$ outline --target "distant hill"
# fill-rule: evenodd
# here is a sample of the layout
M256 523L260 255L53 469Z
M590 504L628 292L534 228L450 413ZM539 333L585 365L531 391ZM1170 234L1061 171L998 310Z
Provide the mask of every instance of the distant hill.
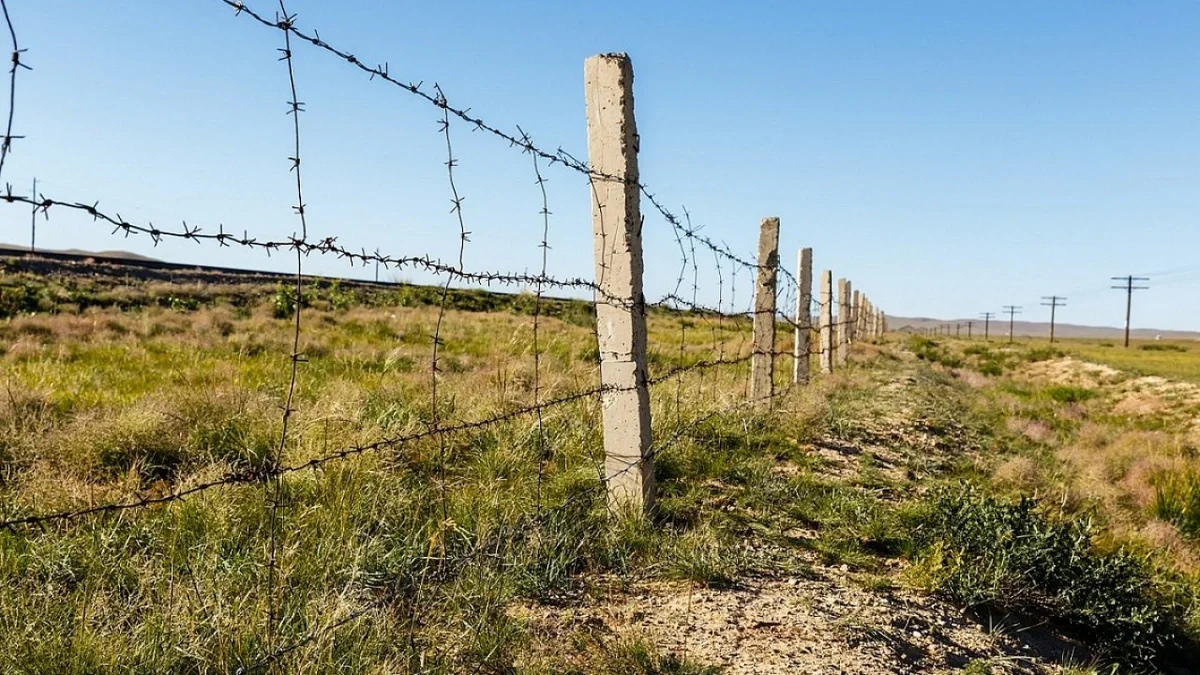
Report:
M157 259L126 251L115 250L95 252L77 249L58 250L54 249L39 249L38 252L55 253L74 256L124 260L134 260L150 262L161 262ZM11 245L0 243L0 253L7 251L18 251L23 253L28 251L28 247Z
M972 334L982 336L985 322L981 319L941 319L922 317L902 317L888 316L889 329L899 331L917 331L934 328L947 324L951 325L951 335L954 331L953 324L961 324L961 336L967 336L967 321L973 322ZM1124 334L1122 327L1076 325L1056 322L1055 333L1058 338L1122 339ZM1200 340L1200 332L1145 328L1135 328L1130 331L1131 338L1144 340L1159 338L1167 340ZM1013 325L1013 330L1016 336L1033 336L1037 337L1049 335L1049 322L1040 322L1016 321ZM1004 319L992 319L989 333L994 337L1008 335L1008 321Z

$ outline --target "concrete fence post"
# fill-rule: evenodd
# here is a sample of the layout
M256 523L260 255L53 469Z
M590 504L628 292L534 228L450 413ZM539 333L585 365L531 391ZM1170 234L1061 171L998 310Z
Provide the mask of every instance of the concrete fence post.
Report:
M870 338L867 322L868 314L866 310L867 304L866 294L864 293L859 296L856 306L856 329L861 339L865 340Z
M776 296L777 274L779 263L778 247L780 222L778 217L762 218L760 226L753 324L753 346L751 366L750 397L758 406L768 406L774 397L774 373Z
M602 394L602 408L606 482L610 507L644 513L653 510L655 490L651 443L651 424L647 375L645 302L643 292L643 266L637 156L638 140L634 112L632 63L627 55L616 53L596 55L585 60L585 91L589 156L593 189L592 212L595 277L598 288L595 299L601 382L606 391Z
M833 316L832 311L833 300L832 283L832 271L824 270L821 274L820 297L819 352L819 361L821 372L827 374L833 372L834 354Z
M796 325L794 329L793 354L793 382L799 384L808 383L810 376L810 348L812 313L811 309L812 291L812 248L802 248L798 255L799 290L796 302Z
M837 332L836 341L837 345L836 352L836 362L839 366L845 364L848 356L848 346L850 306L850 282L843 278L838 280L838 295Z
M850 319L850 342L853 343L860 339L859 323L860 319L858 310L860 298L860 290L854 289L850 306L851 310Z

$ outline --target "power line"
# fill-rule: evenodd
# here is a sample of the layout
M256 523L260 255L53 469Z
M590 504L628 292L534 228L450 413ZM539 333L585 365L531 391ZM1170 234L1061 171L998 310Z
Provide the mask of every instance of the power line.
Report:
M1053 295L1051 296L1042 296L1044 302L1040 303L1044 306L1048 306L1051 308L1050 331L1050 343L1053 344L1055 340L1055 323L1056 309L1065 305L1066 297Z
M1112 277L1112 280L1126 282L1122 285L1116 285L1111 288L1121 290L1125 290L1127 294L1127 299L1124 332L1124 347L1128 349L1130 342L1130 326L1132 295L1134 290L1147 290L1149 286L1134 286L1135 282L1148 282L1150 278L1128 275L1123 277Z
M992 312L984 312L979 315L985 320L985 341L989 341L989 333L990 323L991 319L995 318L996 314Z
M1014 339L1014 318L1016 314L1021 313L1023 307L1012 305L1005 305L1002 310L1009 314L1010 319L1009 334L1009 343L1011 344Z

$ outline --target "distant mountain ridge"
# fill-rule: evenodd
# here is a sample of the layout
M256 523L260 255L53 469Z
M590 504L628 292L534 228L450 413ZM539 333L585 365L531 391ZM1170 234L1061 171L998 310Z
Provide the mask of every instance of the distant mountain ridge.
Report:
M904 317L888 316L889 329L896 331L919 331L923 329L930 329L949 324L953 335L955 324L961 324L961 336L967 336L967 322L973 322L972 335L982 336L984 332L984 320L975 318L941 319L922 317ZM1055 337L1102 339L1123 339L1124 331L1122 327L1080 325L1055 322ZM1200 340L1200 332L1149 328L1132 328L1130 334L1132 339L1146 340L1160 338L1166 340ZM1016 336L1037 337L1048 337L1050 327L1048 322L1014 321L1012 330ZM991 321L989 334L993 337L1007 337L1009 326L1007 319L996 318Z

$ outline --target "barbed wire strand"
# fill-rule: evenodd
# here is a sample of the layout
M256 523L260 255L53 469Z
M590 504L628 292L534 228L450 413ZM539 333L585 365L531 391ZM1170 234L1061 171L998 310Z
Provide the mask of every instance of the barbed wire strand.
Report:
M9 105L5 135L0 146L0 175L2 175L5 162L12 148L12 141L23 137L13 135L12 131L15 114L16 89L17 71L22 68L30 70L29 66L21 62L21 54L27 51L19 47L16 32L10 16L6 1L0 0L0 10L2 10L12 43L10 75L9 82Z
M279 0L280 12L280 24L284 39L281 60L286 64L291 94L288 113L293 118L294 140L294 153L289 159L295 178L297 204L293 208L301 223L301 240L307 240L307 221L303 196L301 172L299 115L304 105L298 100L291 46L291 37L287 29L294 21L294 16L288 14L284 0ZM278 554L279 511L283 487L281 477L276 473L268 482L270 509L269 522L267 647L274 650L280 616L280 606L283 601L279 594L284 591L279 583ZM290 359L290 372L288 388L282 414L282 426L278 450L270 462L274 465L281 464L287 445L289 427L293 412L299 365L302 359L300 348L302 310L304 302L303 289L303 255L297 248L294 308L294 326Z
M546 184L547 180L542 174L539 164L539 155L529 151L535 176L535 182L539 189L541 197L541 208L539 214L542 220L541 239L539 245L541 256L541 265L540 276L545 277L548 263L550 210ZM535 286L535 302L532 329L533 371L533 393L535 405L540 403L541 391L541 350L539 329L542 306L543 287L540 283ZM540 409L537 413L536 448L538 463L536 497L539 514L542 508L542 493L548 455L548 446L545 431L544 417ZM533 140L518 127L523 140L531 144Z

